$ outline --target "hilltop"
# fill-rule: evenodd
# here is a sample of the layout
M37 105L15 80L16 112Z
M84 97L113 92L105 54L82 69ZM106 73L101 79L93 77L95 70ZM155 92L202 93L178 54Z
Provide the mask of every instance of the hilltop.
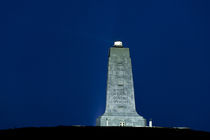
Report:
M168 136L172 137L177 136L192 137L190 136L209 137L210 139L210 134L209 132L197 131L189 129L168 128L155 127L151 128L147 127L104 127L82 126L59 126L57 127L36 127L20 128L4 130L0 130L0 137L5 136L12 136L19 137L17 136L36 137L52 137L56 136L68 138L71 138L75 136L78 137L92 137L100 136L101 138L110 137L114 137L123 138L128 136L131 137L150 137L159 136L163 137Z

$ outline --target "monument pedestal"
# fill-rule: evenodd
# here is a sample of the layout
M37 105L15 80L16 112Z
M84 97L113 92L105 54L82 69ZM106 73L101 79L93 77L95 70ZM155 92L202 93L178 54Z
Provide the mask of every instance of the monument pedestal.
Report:
M111 115L107 116L103 115L104 116L101 116L97 119L96 124L98 126L121 126L136 127L142 127L146 126L146 121L143 117L139 116L135 115L137 116L126 115L120 116L109 116Z

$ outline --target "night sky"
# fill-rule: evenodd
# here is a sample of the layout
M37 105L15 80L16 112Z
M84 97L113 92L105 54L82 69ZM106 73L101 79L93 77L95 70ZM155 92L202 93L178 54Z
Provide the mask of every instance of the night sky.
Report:
M148 120L152 118L154 126L173 127L189 127L196 130L210 131L210 9L210 0L64 0L2 0L0 3L0 129L14 128L35 126L82 125L95 125L96 118L104 113L105 107L108 52L114 41L121 40L125 47L129 47L131 55L134 79L135 96L137 112Z

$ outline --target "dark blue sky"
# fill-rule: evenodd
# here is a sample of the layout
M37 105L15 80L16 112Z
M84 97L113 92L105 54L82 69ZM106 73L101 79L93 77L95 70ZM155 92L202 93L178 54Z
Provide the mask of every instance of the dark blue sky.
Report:
M0 2L0 129L31 126L83 125L95 125L96 118L104 112L105 106L107 68L108 56L108 49L113 45L113 41L118 40L123 41L124 46L130 47L133 69L136 103L137 111L147 119L153 118L153 124L157 126L171 127L184 126L199 130L210 131L210 55L210 4L209 0L88 0L67 0L63 1L45 0L8 0Z

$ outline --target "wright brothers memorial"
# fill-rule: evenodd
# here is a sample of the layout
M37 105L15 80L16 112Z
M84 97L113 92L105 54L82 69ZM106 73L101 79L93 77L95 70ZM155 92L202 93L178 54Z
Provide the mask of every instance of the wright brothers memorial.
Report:
M113 47L111 47L109 51L108 70L107 88L106 93L106 106L105 113L101 116L97 118L96 123L97 126L121 126L138 127L142 127L146 126L146 120L136 112L135 104L134 89L131 61L129 50L129 48L124 48L121 41L116 41Z
M38 127L20 128L4 130L0 130L0 139L4 136L14 136L21 137L25 136L29 138L36 136L41 137L45 137L49 138L51 135L54 139L55 136L60 138L63 137L72 139L74 135L78 138L78 136L82 136L83 139L90 135L92 139L95 134L99 134L99 136L107 136L108 139L111 136L115 136L125 138L125 136L133 137L146 136L151 137L158 136L165 137L172 136L172 138L179 136L195 136L210 137L210 132L194 131L187 128L172 128L156 127L152 127L151 121L149 121L149 127L146 127L146 120L136 112L135 103L134 92L134 88L131 63L129 48L124 48L121 41L116 41L109 51L108 72L107 86L106 97L106 106L105 113L101 116L97 118L96 123L97 126L101 126L103 127L80 126L69 126L47 127ZM89 129L88 135L77 135L80 134L86 134ZM115 132L119 131L119 133ZM126 127L119 127L124 126Z

